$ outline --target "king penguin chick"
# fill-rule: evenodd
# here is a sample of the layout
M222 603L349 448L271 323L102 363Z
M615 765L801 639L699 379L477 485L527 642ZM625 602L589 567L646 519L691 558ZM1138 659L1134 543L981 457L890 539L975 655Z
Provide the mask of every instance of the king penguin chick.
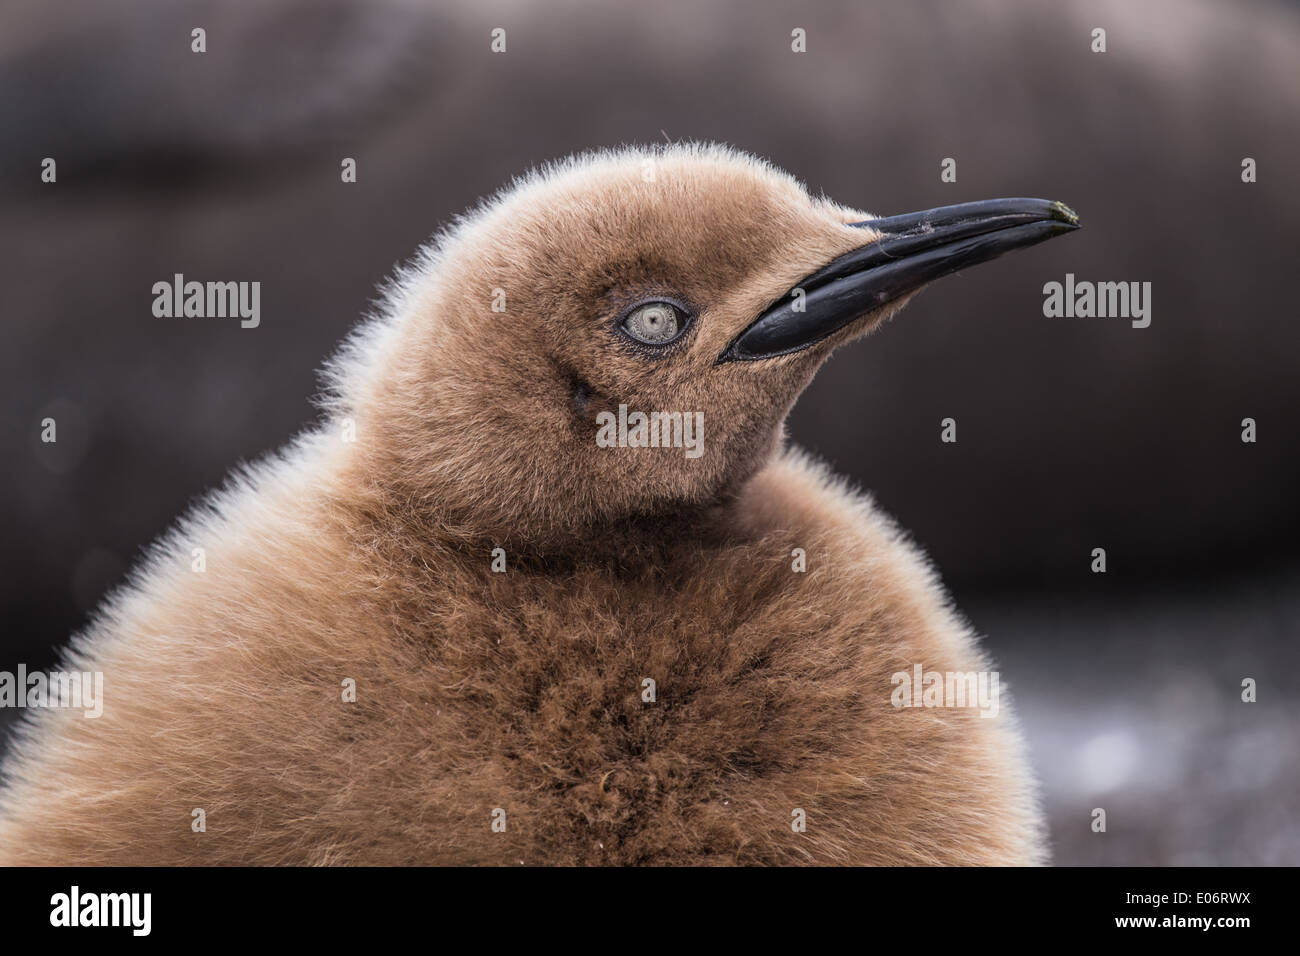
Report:
M588 154L527 175L437 238L393 282L381 313L354 333L331 364L324 421L274 457L241 471L168 534L72 644L62 669L104 674L102 717L67 708L40 710L15 739L0 800L0 864L1030 864L1045 861L1043 833L1019 732L1009 707L900 706L898 674L987 672L991 666L918 550L871 503L784 442L786 412L832 350L878 326L927 281L1076 227L1067 207L1035 199L990 200L882 219L814 197L785 172L724 147L680 146Z

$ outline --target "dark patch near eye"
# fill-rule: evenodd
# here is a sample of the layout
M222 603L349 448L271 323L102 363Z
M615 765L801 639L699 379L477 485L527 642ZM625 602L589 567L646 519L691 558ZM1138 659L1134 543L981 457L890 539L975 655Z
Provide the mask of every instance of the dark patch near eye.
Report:
M576 424L591 419L593 405L598 403L601 396L595 387L569 362L563 359L553 358L554 381L565 389L557 397L564 396Z
M589 384L576 376L571 376L571 391L572 403L579 416L586 418L593 391Z

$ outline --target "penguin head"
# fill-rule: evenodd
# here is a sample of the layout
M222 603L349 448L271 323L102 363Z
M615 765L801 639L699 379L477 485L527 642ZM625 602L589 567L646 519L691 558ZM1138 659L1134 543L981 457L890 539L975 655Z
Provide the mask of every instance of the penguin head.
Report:
M782 440L784 417L830 351L878 326L924 284L949 272L1076 228L1073 212L1046 200L994 200L883 218L812 195L796 179L764 162L723 147L671 146L584 155L546 168L517 181L437 238L393 284L386 317L352 340L335 374L372 470L400 501L422 503L442 525L521 547L582 538L622 523L680 517L727 501L770 459Z

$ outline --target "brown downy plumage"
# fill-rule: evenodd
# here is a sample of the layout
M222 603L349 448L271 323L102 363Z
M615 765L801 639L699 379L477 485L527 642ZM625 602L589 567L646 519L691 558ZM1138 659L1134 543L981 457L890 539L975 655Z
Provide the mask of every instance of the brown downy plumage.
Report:
M1073 219L1030 205L855 225L868 215L814 198L780 170L720 147L677 147L582 156L523 179L435 241L391 288L384 313L359 330L331 366L332 395L324 423L277 456L242 472L169 534L74 644L64 668L104 673L103 717L63 708L40 711L15 744L0 805L0 863L389 864L1005 864L1042 862L1045 849L1020 737L1005 699L993 720L971 707L894 707L896 672L972 672L990 667L922 557L870 503L783 443L783 418L830 350L873 327L941 269L923 263L905 274L888 263L949 255L954 267L1002 252L986 243L1051 219L1062 232ZM633 411L703 413L698 458L682 447L604 447L598 428L621 404ZM875 248L866 272L818 278L813 273ZM192 570L192 548L205 548L206 571Z

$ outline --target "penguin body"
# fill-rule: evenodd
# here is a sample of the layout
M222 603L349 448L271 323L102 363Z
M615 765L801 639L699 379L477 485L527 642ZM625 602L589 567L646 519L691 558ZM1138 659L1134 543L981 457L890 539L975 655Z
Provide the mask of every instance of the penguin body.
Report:
M330 368L332 392L324 422L281 453L238 474L159 543L73 644L62 669L104 673L104 715L45 709L25 725L8 761L0 801L0 864L1025 864L1045 861L1042 828L1015 718L1004 699L993 720L971 707L897 707L899 672L989 672L990 666L921 555L870 502L784 443L784 415L830 350L884 321L917 287L854 258L935 232L813 199L789 176L726 148L681 146L585 156L527 177L435 241L391 287L385 311L352 337ZM620 407L702 414L702 451L596 442L597 422ZM973 230L966 212L949 218L959 243ZM784 305L806 276L805 310ZM204 570L194 570L192 548L204 548Z

